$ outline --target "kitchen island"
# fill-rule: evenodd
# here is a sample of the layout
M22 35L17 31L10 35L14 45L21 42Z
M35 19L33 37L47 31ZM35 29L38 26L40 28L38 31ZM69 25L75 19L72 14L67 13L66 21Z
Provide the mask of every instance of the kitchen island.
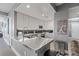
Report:
M28 56L43 56L46 50L47 51L49 48L50 50L50 43L54 40L50 38L40 38L30 39L32 38L28 39L26 38L24 38L28 40L23 41L16 41L16 47L13 48L17 51L17 52L20 56L21 55L25 56L23 55Z

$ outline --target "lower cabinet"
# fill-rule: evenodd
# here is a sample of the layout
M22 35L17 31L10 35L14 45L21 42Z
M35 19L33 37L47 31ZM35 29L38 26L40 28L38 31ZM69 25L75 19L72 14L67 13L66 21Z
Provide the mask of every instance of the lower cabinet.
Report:
M44 46L38 50L37 51L37 55L40 56L44 56L45 53L48 49L49 51L49 45L48 44Z

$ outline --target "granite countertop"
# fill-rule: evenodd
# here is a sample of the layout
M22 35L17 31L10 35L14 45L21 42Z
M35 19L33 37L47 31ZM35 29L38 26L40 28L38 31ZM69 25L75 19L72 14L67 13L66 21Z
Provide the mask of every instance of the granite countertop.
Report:
M24 46L30 49L32 49L36 51L37 50L49 43L53 41L53 39L49 38L39 38L35 39L32 39L26 40L23 42L21 42Z

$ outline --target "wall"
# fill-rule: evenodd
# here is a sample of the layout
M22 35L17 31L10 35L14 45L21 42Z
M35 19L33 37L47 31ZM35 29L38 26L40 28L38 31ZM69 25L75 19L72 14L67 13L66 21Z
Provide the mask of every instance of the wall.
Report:
M70 30L69 28L70 32L70 36L76 39L78 39L79 37L78 33L79 34L78 30L79 24L79 6L75 6L77 7L70 8L69 11L69 20Z
M67 41L67 37L68 37L68 35L62 35L57 32L57 22L58 20L66 20L66 19L68 20L68 19L74 18L79 16L78 12L79 12L79 4L72 3L70 4L71 3L63 4L63 5L57 7L57 10L58 12L55 14L55 38L59 40L62 40L62 38L66 38L66 39L63 39ZM70 35L70 32L71 30L70 30L70 25L68 24L69 27L68 27L69 29L68 29L68 34ZM60 39L59 39L60 38ZM69 40L68 41L69 41Z
M0 14L3 15L8 16L8 13L7 13L0 11Z
M11 39L14 39L15 37L15 33L17 32L14 32L16 28L13 27L15 27L14 20L14 13L15 15L14 10L18 5L19 4L15 4L11 10L9 12L7 16L6 18L5 16L5 22L7 22L8 17L9 19L9 33L7 33L7 32L4 27L4 39L9 46L11 45ZM6 25L6 24L5 23L5 25Z
M68 37L68 35L62 35L57 32L57 22L58 20L66 20L66 19L68 20L68 19L75 18L75 17L78 17L79 15L78 12L79 12L79 4L78 3L76 4L75 3L72 3L70 4L70 3L65 3L66 4L60 5L60 6L57 6L57 13L55 14L55 33L56 34L55 37L57 37L57 39L61 40L63 38L65 37L65 38ZM70 30L70 25L68 24L68 33L70 35L71 30ZM66 39L63 39L66 40ZM58 37L57 36L58 36ZM59 38L60 38L60 39Z
M54 26L55 26L54 29L55 30L54 33L54 39L57 40L68 41L68 35L63 35L58 33L57 30L57 25L58 27L57 22L60 20L68 20L69 14L68 12L70 11L67 9L66 10L62 10L56 13L55 15Z
M58 31L57 33L58 24L56 23L60 20L68 20L69 15L68 17L69 14L68 11L69 13L68 9L66 10L62 10L58 12L55 13L54 20L54 33L53 37L54 41L53 41L50 46L51 47L50 50L53 51L57 51L58 49L58 45L55 41L58 40L59 41L68 42L69 40L68 35L64 35L59 33Z

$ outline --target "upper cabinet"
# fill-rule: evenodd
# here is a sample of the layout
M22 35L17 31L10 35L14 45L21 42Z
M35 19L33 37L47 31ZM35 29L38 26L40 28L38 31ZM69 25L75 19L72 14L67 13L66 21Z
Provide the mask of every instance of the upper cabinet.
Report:
M23 14L19 13L17 13L17 29L23 29L24 25L23 22L24 24L23 20L23 16L24 18Z
M25 15L23 15L23 22L24 26L23 24L24 28L24 29L28 29L29 23L29 17Z
M41 29L48 30L52 30L54 28L53 25L53 21L47 21L41 20L31 16L20 13L17 12L17 29L22 30L38 30L40 25L41 26L44 27Z

